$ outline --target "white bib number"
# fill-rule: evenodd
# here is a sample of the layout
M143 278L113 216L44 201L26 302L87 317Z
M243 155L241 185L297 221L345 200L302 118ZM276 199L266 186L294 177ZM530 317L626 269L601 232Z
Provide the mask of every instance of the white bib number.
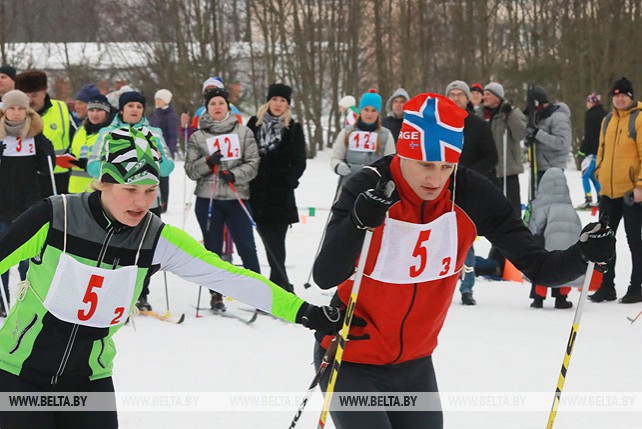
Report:
M355 131L350 134L349 141L349 150L361 152L375 152L377 148L377 132Z
M369 277L379 281L396 284L422 283L450 276L456 273L457 247L457 231L456 216L454 212L449 212L427 224L417 224L386 218L384 226L381 245L375 266Z
M137 266L129 266L113 270L88 266L77 261L64 252L60 258L54 277L44 303L45 308L59 319L71 323L100 328L106 328L124 323L129 312L135 289L137 270Z
M34 138L27 138L23 139L19 137L8 136L2 141L5 143L6 147L2 156L18 157L31 156L35 155L35 142Z
M238 134L232 133L230 134L226 134L214 136L207 139L206 142L210 155L214 154L215 152L220 151L223 156L222 161L236 160L241 158L241 149Z

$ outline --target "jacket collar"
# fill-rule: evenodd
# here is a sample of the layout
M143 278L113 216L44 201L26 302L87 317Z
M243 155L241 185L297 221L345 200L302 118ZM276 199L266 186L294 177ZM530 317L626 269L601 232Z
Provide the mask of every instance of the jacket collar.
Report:
M95 191L89 195L88 202L89 208L93 218L103 230L107 230L113 228L115 233L120 233L132 228L126 225L125 225L110 217L105 211L102 205L101 198L101 191Z

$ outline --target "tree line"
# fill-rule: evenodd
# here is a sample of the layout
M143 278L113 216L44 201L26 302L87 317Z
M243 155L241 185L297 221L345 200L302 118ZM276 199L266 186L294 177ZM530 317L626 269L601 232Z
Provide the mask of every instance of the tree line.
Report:
M161 86L172 90L178 110L193 111L200 99L200 84L207 76L218 75L228 81L240 81L244 90L239 106L251 113L264 102L268 84L278 81L290 84L295 89L293 110L305 126L311 158L328 143L339 125L336 101L347 93L357 96L374 87L385 99L400 85L413 94L426 91L443 92L447 83L456 79L485 84L492 80L504 84L508 100L524 109L527 84L534 81L547 89L550 99L564 101L571 107L575 143L582 137L584 100L591 91L601 92L607 102L611 83L624 74L642 91L636 71L642 69L642 56L635 54L641 43L642 0L227 0L98 0L92 3L73 0L5 0L0 7L0 58L7 63L7 45L27 41L54 41L137 42L146 57L145 66L134 65L129 52L116 52L114 70L92 70L70 63L66 70L74 88L107 77L106 73L126 75L132 83L150 95Z

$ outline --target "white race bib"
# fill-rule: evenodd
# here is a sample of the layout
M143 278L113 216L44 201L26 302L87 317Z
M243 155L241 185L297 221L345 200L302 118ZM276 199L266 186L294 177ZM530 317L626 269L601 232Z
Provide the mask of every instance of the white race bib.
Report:
M106 328L124 323L128 316L136 285L137 269L135 265L111 270L82 264L64 252L60 258L54 277L46 297L43 303L46 309L57 318L70 323L99 328Z
M356 124L356 123L358 120L358 114L353 111L350 108L347 112L345 122L346 120L346 126L350 126Z
M229 134L224 134L211 137L206 140L206 142L210 155L214 154L215 152L220 151L223 156L222 161L241 159L241 149L238 134L234 133Z
M353 131L349 137L349 150L361 152L375 152L377 148L377 138L378 134L377 132L357 131Z
M6 146L4 151L3 156L15 157L34 156L35 154L35 141L32 137L23 139L19 137L7 136L3 141Z
M386 218L384 225L381 245L374 268L369 277L382 282L397 284L421 283L447 277L456 273L457 250L457 232L456 213L449 212L427 224L417 224Z

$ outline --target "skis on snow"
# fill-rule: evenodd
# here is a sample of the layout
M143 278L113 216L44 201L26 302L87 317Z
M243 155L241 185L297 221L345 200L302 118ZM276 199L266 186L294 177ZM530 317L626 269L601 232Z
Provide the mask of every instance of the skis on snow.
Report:
M148 310L140 310L138 314L145 316L149 316L157 319L163 321L176 324L182 324L186 318L184 312L179 318L175 318L167 315L162 315L154 311Z
M254 323L257 319L258 315L258 311L254 310L253 314L249 317L243 317L237 314L230 312L226 309L225 311L218 310L214 310L210 308L198 307L197 310L200 311L206 311L214 315L218 316L237 320L245 324L250 324Z

